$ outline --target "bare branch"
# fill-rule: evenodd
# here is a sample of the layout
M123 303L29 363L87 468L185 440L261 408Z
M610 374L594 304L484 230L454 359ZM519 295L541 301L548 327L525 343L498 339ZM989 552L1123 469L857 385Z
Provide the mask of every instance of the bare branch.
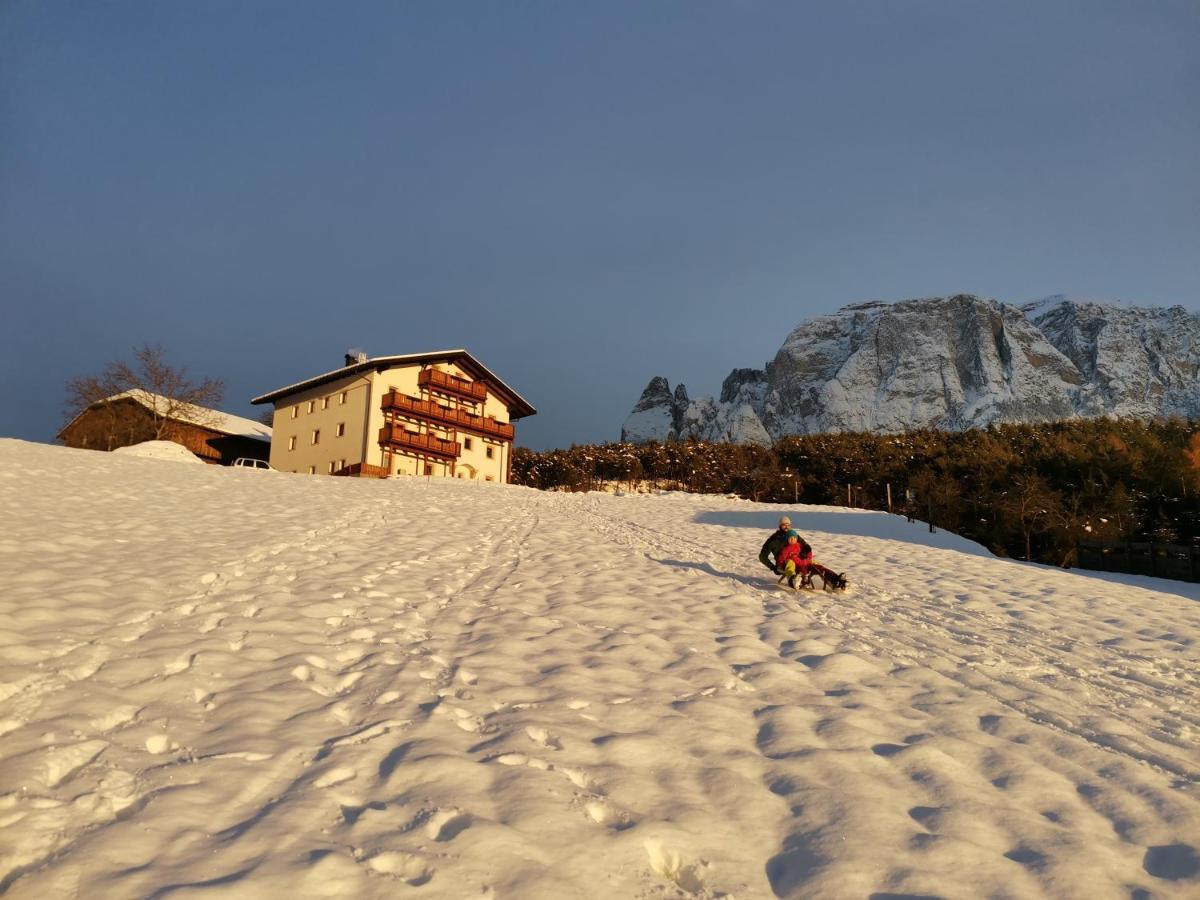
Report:
M66 384L68 421L93 404L132 391L141 392L137 400L144 405L149 416L149 431L152 439L166 439L170 437L177 420L210 427L216 424L217 414L208 408L220 402L224 393L224 383L217 379L190 380L186 367L175 366L168 362L165 349L160 345L145 344L134 348L132 361L119 360L108 363L98 376L81 376L70 379ZM111 449L121 441L129 442L134 435L118 435L119 410L116 404L105 404L106 421L111 420L106 439L107 449Z

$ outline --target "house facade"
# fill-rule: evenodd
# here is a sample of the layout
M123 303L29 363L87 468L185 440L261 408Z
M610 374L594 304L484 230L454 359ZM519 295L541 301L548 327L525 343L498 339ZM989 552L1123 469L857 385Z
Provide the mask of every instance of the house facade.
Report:
M147 391L134 389L93 403L77 415L56 436L67 447L110 451L118 448L156 439L168 440L180 444L207 463L229 466L236 458L244 457L267 460L270 454L271 428L264 424L210 409L180 402Z
M279 470L310 474L369 475L423 475L502 482L509 481L515 421L537 411L464 349L372 358L347 356L344 367L252 399L253 404L273 404L273 437L270 464Z

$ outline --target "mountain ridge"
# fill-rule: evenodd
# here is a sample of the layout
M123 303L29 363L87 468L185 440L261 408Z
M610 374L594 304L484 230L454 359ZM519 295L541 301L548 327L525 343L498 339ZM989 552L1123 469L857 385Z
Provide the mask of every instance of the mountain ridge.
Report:
M655 376L622 427L621 439L637 442L688 438L766 444L786 435L844 431L900 432L925 427L961 430L997 423L1047 421L1074 417L1200 415L1200 317L1180 307L1140 307L1116 301L1073 299L1060 294L1019 306L967 293L950 296L856 303L796 325L764 369L738 368L725 377L718 400L707 396L692 401L681 383L673 393L666 377Z

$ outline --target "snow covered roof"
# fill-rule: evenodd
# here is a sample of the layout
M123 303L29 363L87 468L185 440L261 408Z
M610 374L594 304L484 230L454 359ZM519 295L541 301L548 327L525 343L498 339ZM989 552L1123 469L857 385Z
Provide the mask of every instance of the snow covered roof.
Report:
M131 399L150 409L161 413L175 406L175 413L171 418L180 421L201 426L227 435L245 437L270 442L272 435L271 427L262 423L192 404L178 404L167 397L139 389L131 389L92 404L88 408L124 399Z
M371 370L379 371L397 366L439 361L453 361L476 377L485 381L510 408L510 416L513 420L537 414L534 407L463 348L413 354L376 357L351 364L253 398L251 404L276 402L284 397L348 376Z

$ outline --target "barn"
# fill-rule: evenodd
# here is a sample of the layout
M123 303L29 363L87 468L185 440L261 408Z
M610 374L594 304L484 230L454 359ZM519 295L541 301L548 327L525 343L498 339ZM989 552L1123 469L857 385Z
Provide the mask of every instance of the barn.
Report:
M173 441L184 446L205 462L227 466L239 457L269 460L272 429L268 425L218 411L185 403L143 390L135 389L94 402L81 412L58 433L58 440L69 447L110 451L117 448L156 439Z

